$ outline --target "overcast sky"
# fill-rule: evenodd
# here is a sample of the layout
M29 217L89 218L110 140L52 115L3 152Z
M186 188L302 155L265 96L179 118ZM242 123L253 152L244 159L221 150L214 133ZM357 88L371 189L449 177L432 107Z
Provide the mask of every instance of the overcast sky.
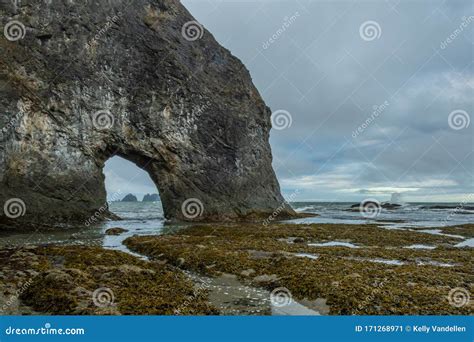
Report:
M285 110L291 117L291 126L271 130L271 141L275 170L286 198L298 188L297 200L356 201L371 197L387 201L392 193L402 193L406 201L465 201L474 191L474 121L474 74L473 53L474 9L471 1L404 0L400 1L211 1L183 0L184 4L197 20L209 30L219 42L241 60L249 69L255 84L272 111ZM111 159L105 168L108 195L118 190L140 194L157 191L148 176L131 164L119 159Z

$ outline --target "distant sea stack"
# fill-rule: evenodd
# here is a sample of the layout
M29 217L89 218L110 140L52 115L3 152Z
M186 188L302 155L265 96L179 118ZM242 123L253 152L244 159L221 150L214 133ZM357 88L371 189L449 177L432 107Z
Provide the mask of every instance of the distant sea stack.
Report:
M120 201L123 202L138 202L137 197L132 194L128 194Z
M143 198L142 202L153 202L160 201L160 198L158 194L146 194Z

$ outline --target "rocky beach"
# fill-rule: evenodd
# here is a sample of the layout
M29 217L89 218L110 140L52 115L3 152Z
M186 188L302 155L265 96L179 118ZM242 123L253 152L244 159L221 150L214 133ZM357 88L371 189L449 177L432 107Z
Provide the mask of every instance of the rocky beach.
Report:
M443 26L442 36L432 34L442 25L439 18L430 19L443 5L426 12L410 3L390 6L387 12L408 11L407 23L417 23L404 36L394 29L409 27L402 22L365 20L367 13L385 13L378 7L357 13L344 2L307 1L303 9L298 1L279 2L277 7L266 1L254 14L246 1L220 1L205 15L204 6L173 0L116 0L112 1L1 1L0 18L3 30L0 41L0 315L241 315L250 316L290 315L474 315L474 255L473 154L469 112L472 107L472 59L466 51L444 56L445 48L434 48L454 28ZM187 8L191 8L214 32L209 32ZM457 21L462 13L457 7L447 10ZM414 41L416 29L423 41Z
M234 224L190 226L160 235L133 235L123 241L124 251L114 250L68 242L58 245L4 247L0 250L1 264L0 293L3 298L2 314L89 314L228 315L314 314L323 315L420 315L473 314L472 305L457 306L451 289L465 289L472 292L474 283L472 246L459 247L460 242L474 238L474 225L470 224L442 228L438 234L428 234L421 229L386 229L373 224L360 225L348 224L295 224L277 223L266 226L259 224L238 225ZM117 229L117 236L124 233Z

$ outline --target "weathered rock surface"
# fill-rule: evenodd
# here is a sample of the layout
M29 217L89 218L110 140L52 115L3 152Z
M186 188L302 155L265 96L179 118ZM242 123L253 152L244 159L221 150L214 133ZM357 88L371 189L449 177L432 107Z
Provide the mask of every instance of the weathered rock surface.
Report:
M295 215L293 211L283 200L271 163L272 158L269 144L270 112L254 86L247 70L229 51L219 45L207 30L183 30L193 18L177 0L141 0L133 1L117 0L92 2L66 1L4 1L0 3L0 16L2 31L13 22L18 30L0 38L0 203L2 207L11 199L20 199L25 205L19 216L0 210L0 223L41 222L50 224L84 220L98 211L105 217L108 211L102 170L106 160L116 155L126 158L148 172L159 190L166 219L203 220L242 219L270 214L279 206L281 216ZM190 198L199 204L198 215L183 215L182 205Z

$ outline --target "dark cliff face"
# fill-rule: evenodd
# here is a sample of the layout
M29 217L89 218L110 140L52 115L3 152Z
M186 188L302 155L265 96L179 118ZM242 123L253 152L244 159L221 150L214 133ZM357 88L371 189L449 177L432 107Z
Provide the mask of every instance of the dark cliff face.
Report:
M93 2L41 1L1 2L0 7L1 24L6 34L0 37L0 203L3 207L10 199L21 200L24 210L14 222L42 222L51 224L84 220L98 211L106 213L106 196L102 169L106 160L116 154L135 163L148 172L158 188L166 217L170 219L197 220L239 219L270 214L283 205L282 215L294 215L293 211L284 203L271 163L271 153L269 144L270 112L252 83L249 73L239 60L218 44L209 32L202 28L178 1L170 0L118 0ZM188 214L186 204L197 204L198 215ZM10 221L11 217L6 210L0 212L0 221Z

